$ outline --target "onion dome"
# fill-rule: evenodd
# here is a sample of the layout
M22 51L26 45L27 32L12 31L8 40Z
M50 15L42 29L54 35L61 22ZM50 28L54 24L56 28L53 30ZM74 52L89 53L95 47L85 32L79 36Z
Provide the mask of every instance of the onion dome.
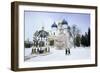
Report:
M57 28L57 24L54 22L51 27L53 28Z
M64 18L63 21L60 23L63 25L68 25L68 23Z

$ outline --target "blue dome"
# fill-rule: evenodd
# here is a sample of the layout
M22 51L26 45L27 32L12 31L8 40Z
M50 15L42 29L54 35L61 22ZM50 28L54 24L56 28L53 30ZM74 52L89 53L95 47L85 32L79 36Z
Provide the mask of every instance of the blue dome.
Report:
M57 24L54 22L51 27L53 28L53 27L57 28Z
M61 22L62 25L66 25L64 24L68 25L68 23L65 19Z

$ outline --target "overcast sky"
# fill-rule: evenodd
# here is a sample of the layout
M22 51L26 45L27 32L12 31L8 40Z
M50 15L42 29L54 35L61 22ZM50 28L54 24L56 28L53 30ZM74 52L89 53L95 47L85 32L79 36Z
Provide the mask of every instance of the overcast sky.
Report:
M53 12L43 12L29 11L24 11L24 18L25 32L24 30L25 34L25 41L28 37L31 42L32 40L33 34L36 30L40 30L43 25L45 28L45 30L51 30L51 25L55 22L61 21L61 20L65 19L68 23L69 26L72 26L73 24L77 25L77 26L81 31L82 35L83 34L88 31L88 29L90 26L90 14L78 13L69 13L65 12L67 13L55 12L57 13Z

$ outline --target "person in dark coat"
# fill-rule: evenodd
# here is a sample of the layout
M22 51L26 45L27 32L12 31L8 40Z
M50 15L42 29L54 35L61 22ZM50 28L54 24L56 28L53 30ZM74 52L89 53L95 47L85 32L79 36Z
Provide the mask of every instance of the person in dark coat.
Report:
M70 49L69 48L65 50L65 54L68 55L70 54Z
M68 54L70 54L70 49L68 47Z

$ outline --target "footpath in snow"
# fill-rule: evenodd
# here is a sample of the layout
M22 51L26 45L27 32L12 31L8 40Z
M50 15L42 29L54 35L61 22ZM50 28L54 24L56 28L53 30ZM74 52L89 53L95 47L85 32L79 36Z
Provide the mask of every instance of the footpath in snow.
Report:
M43 55L38 55L34 56L30 55L32 49L30 48L25 49L25 58L26 56L30 58L24 61L32 62L31 61L35 62L40 61L53 61L66 60L73 60L86 59L90 59L91 55L91 51L90 47L84 47L86 48L82 47L77 47L75 48L71 48L70 52L71 50L71 54L70 55L66 55L65 52L64 48L63 50L60 50L53 48L50 49L50 53Z

